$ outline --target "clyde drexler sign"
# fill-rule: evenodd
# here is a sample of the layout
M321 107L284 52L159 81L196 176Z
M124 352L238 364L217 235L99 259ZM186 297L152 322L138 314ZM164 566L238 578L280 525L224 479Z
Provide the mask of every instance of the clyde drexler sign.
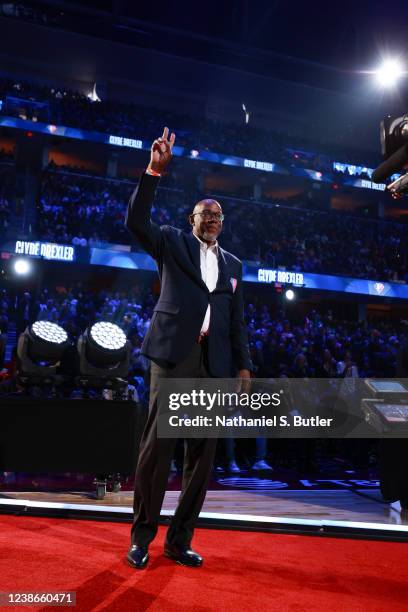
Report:
M75 249L73 246L61 245L53 243L26 241L17 240L15 244L15 253L19 255L24 255L34 257L41 257L45 259L52 260L72 262L75 260Z

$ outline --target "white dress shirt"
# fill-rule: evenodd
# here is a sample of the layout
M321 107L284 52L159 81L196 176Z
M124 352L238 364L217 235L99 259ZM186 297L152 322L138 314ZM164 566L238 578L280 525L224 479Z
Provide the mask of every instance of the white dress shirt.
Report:
M218 245L217 241L210 245L207 244L194 234L194 235L200 244L200 266L202 279L210 292L214 291L218 280L219 267L218 266ZM210 303L207 308L201 329L200 334L207 334L209 330L211 310Z

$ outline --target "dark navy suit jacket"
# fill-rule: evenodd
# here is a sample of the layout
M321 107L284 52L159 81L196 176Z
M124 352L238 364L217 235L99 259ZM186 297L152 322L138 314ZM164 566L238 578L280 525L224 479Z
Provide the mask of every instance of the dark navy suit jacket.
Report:
M236 257L219 247L218 255L219 275L215 290L211 293L201 278L200 259L200 244L195 235L167 225L159 226L150 219L151 208L159 178L143 173L138 186L130 198L126 218L126 226L141 245L156 260L161 284L160 297L155 307L150 326L143 343L142 354L158 363L177 364L187 357L199 335L208 304L211 303L211 312L208 345L208 366L212 377L230 377L236 370L252 368L249 352L247 334L243 313L242 264Z

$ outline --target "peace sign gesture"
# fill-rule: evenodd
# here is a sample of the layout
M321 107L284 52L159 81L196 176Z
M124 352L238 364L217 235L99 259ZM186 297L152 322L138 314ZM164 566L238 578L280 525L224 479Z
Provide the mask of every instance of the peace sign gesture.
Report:
M169 128L165 127L161 138L156 139L152 144L150 161L148 169L155 173L162 174L170 161L172 157L172 150L175 140L175 134L171 132L170 140L168 140Z

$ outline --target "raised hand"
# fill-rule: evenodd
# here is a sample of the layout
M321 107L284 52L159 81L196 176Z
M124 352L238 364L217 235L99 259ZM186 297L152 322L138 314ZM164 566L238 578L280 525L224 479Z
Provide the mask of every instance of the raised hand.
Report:
M170 139L168 139L169 129L165 127L161 138L156 139L152 144L150 161L148 169L156 173L162 174L171 160L172 156L172 150L175 140L175 134L171 133Z

